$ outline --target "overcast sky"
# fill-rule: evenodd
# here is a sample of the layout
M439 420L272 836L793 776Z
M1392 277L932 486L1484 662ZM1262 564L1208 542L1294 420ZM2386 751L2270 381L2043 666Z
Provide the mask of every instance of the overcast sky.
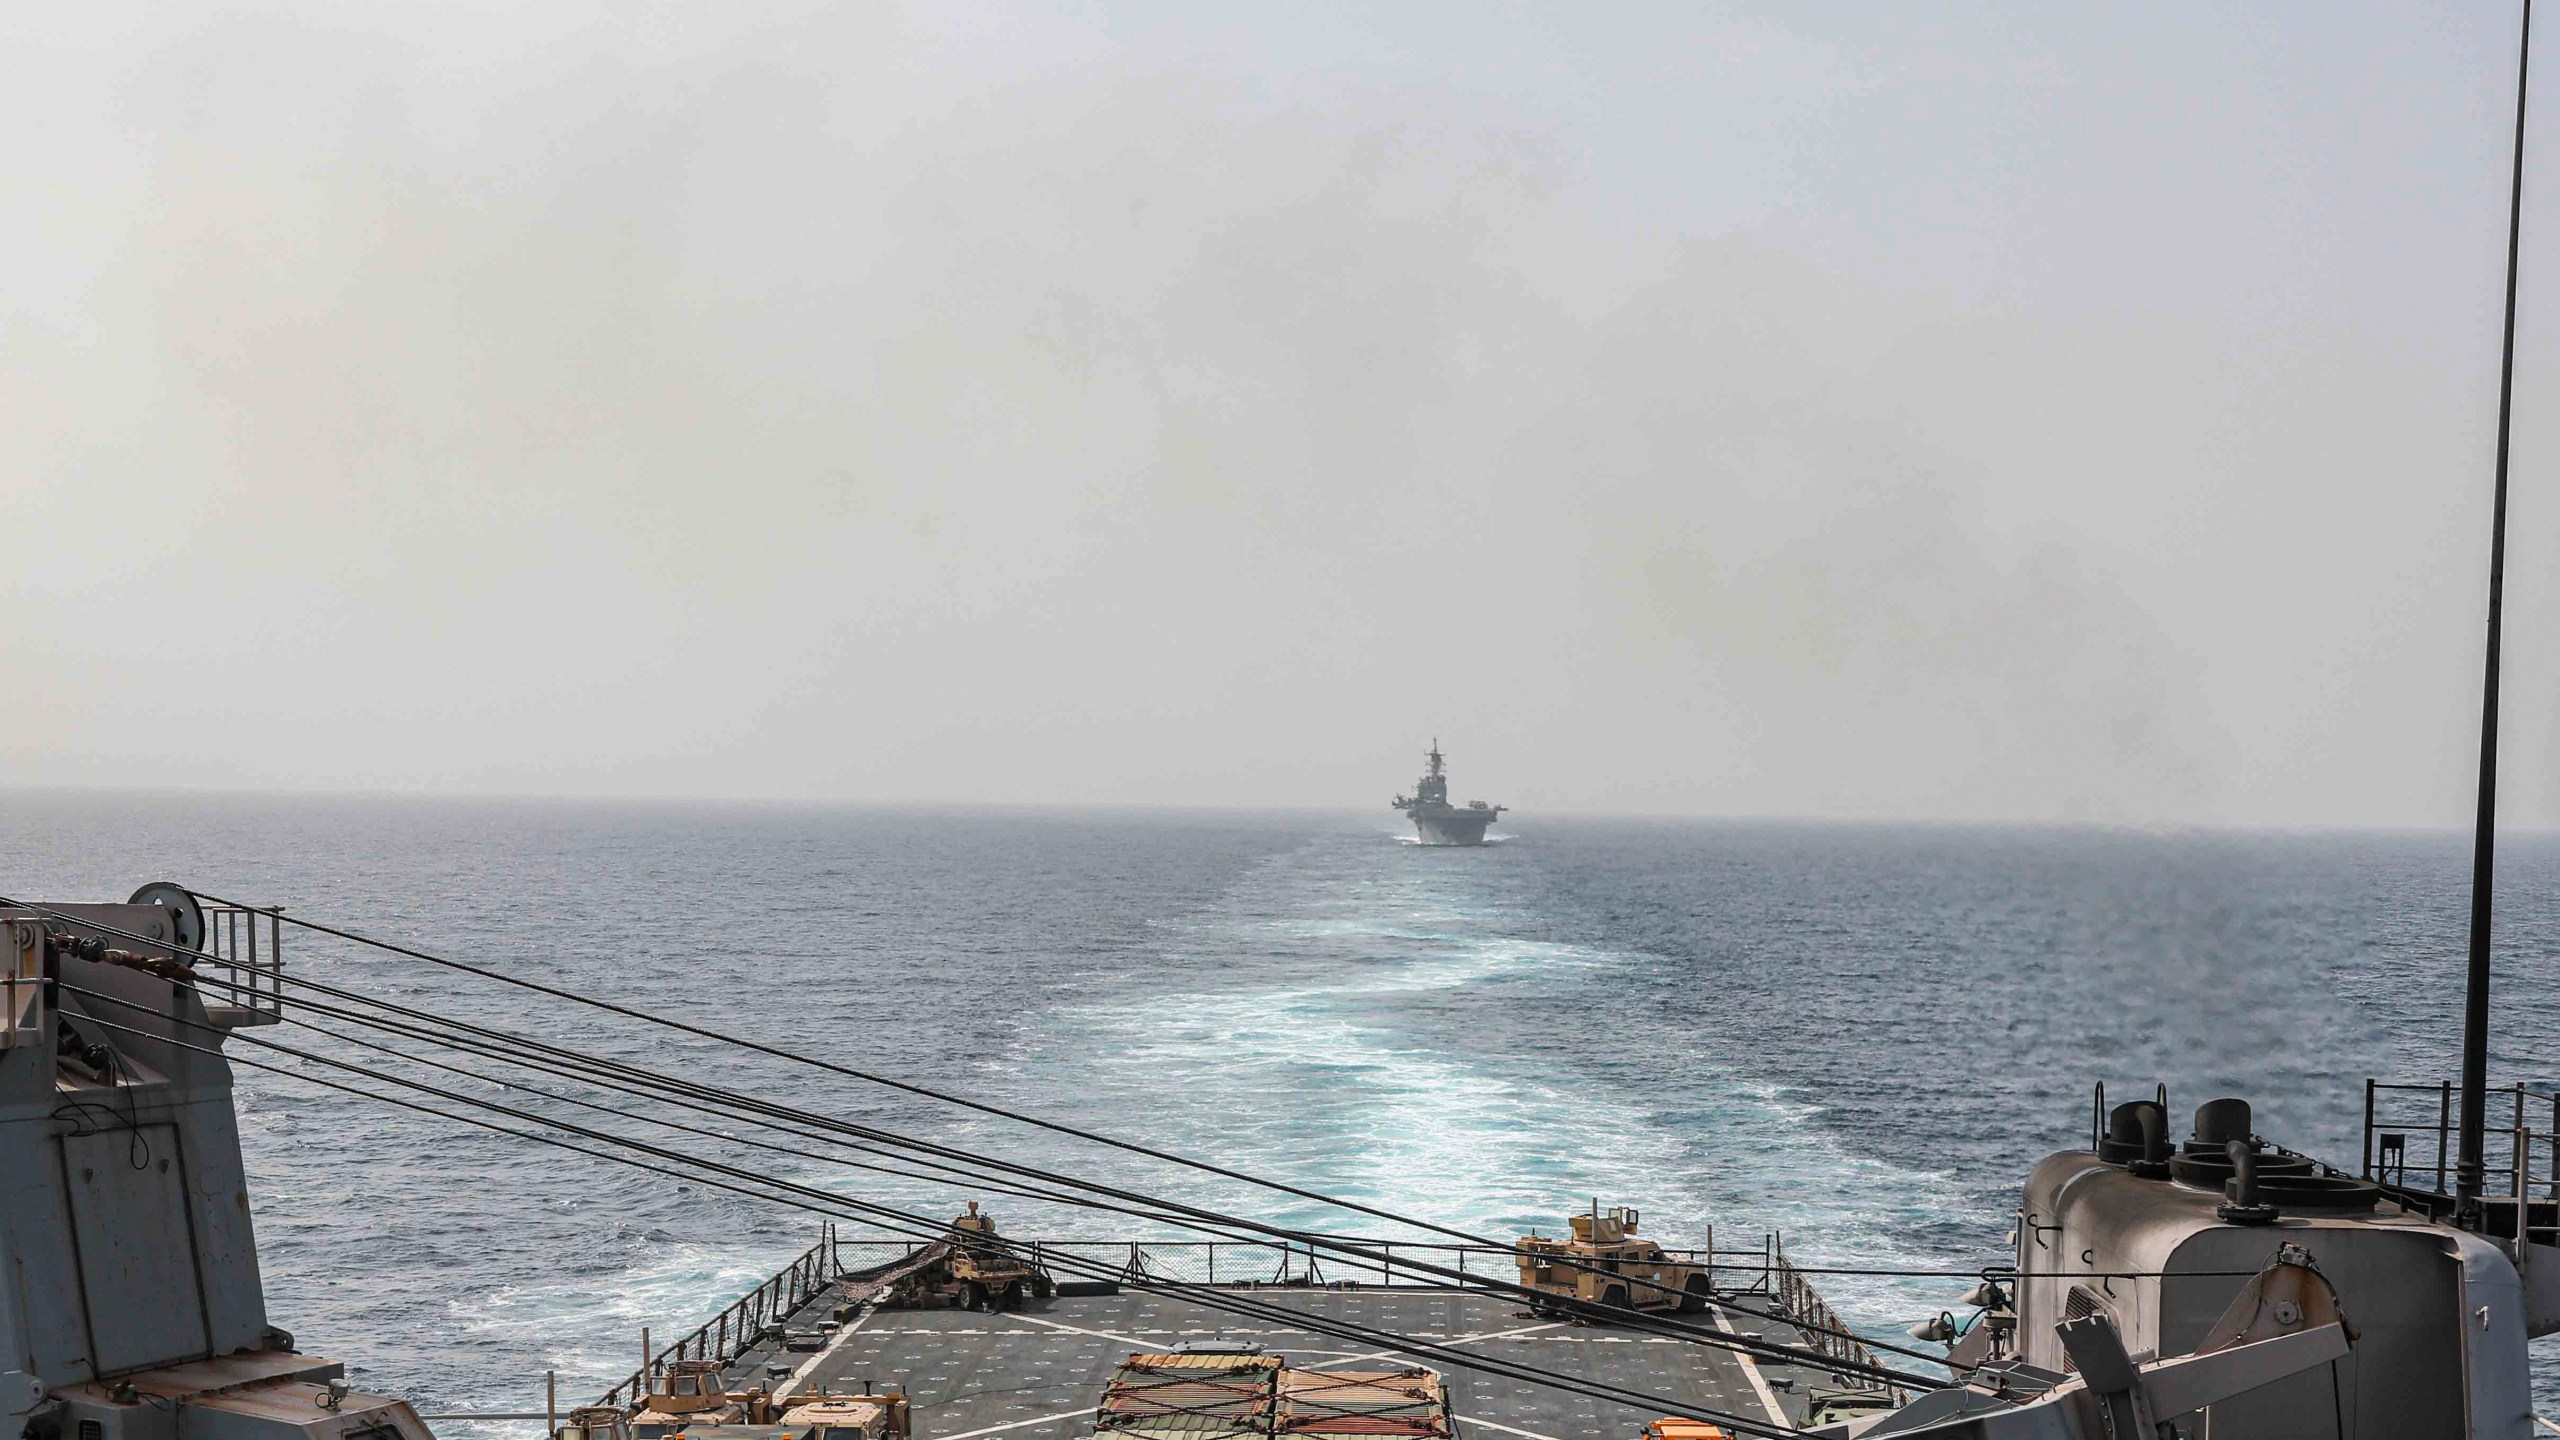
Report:
M1464 795L1547 811L2299 824L2454 824L2467 817L2477 707L2514 25L2511 4L1438 4L329 4L15 7L0 38L0 531L0 764L9 782L834 799L1384 806L1438 734ZM2531 137L2510 618L2509 819L2560 822L2560 274L2560 122Z

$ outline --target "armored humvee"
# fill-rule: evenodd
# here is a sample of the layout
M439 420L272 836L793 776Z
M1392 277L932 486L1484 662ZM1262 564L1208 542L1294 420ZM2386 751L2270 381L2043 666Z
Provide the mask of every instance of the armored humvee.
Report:
M603 1405L573 1408L566 1422L552 1432L551 1440L633 1440L626 1413L620 1406Z
M967 1213L954 1219L945 1241L949 1248L946 1274L940 1289L951 1303L966 1309L991 1311L1018 1308L1026 1295L1044 1299L1054 1292L1054 1283L1045 1268L1037 1266L997 1236L992 1217L981 1212L976 1201L970 1201Z
M955 1307L985 1312L1018 1308L1026 1297L1046 1299L1057 1293L1056 1282L1044 1266L997 1235L993 1220L972 1200L966 1214L955 1218L940 1238L905 1258L843 1278L840 1289L845 1302L840 1318L869 1306L896 1308Z
M1542 1315L1571 1314L1579 1305L1692 1312L1703 1309L1712 1293L1709 1266L1672 1259L1653 1241L1637 1237L1639 1211L1624 1206L1601 1213L1595 1204L1591 1213L1571 1216L1571 1239L1557 1240L1532 1234L1519 1239L1515 1252L1522 1284L1550 1299L1532 1299L1532 1309Z
M905 1440L911 1433L909 1398L902 1393L867 1393L856 1395L797 1395L781 1412L780 1423L806 1436L808 1440Z
M756 1423L762 1392L730 1393L724 1386L722 1365L712 1360L681 1359L666 1362L663 1368L650 1375L638 1408L628 1418L634 1440L656 1440L688 1429Z

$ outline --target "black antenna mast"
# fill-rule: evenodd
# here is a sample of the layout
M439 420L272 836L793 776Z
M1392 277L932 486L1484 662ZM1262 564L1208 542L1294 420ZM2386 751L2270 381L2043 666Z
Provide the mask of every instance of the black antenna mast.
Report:
M2476 1230L2482 1222L2489 988L2491 972L2492 888L2503 589L2527 91L2532 0L2524 0L2519 56L2495 480L2481 740L2463 1041L2460 1131L2456 1176L2457 1223Z

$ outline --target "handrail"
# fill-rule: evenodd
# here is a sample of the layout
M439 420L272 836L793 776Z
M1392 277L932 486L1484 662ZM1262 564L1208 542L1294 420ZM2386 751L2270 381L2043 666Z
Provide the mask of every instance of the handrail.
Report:
M232 970L235 979L222 1003L247 1013L252 1024L271 1023L280 1017L283 1003L282 907L252 907L228 905L204 905L202 912L206 932L197 948L203 957Z
M1450 1279L1413 1268L1416 1261L1467 1274L1513 1281L1518 1258L1539 1254L1518 1246L1396 1241L1339 1237L1340 1246L1369 1252L1373 1259L1293 1240L1228 1240L1018 1239L1008 1241L1036 1258L1046 1253L1063 1253L1108 1262L1123 1276L1221 1285L1332 1284L1355 1280L1360 1284L1445 1289ZM1764 1271L1764 1249L1663 1248L1666 1260L1720 1270ZM913 1254L918 1244L903 1240L838 1240L839 1253L878 1257L855 1269Z
M604 1394L599 1405L624 1407L626 1391L630 1395L629 1407L636 1410L648 1393L648 1377L666 1362L710 1359L725 1366L765 1332L766 1327L790 1315L836 1279L838 1243L832 1222L826 1223L818 1243L712 1319L646 1359L647 1365ZM852 1242L858 1245L901 1242Z
M2454 1205L2452 1176L2459 1125L2452 1082L2427 1084L2368 1080L2359 1175L2381 1185L2402 1203L2431 1214ZM2502 1234L2511 1228L2517 1240L2560 1245L2560 1094L2515 1082L2486 1092L2512 1101L2511 1123L2487 1128L2488 1148L2482 1156L2482 1180L2504 1182L2485 1186L2484 1202L2498 1217L2513 1211L2512 1228L2501 1217L2491 1223ZM2410 1114L2409 1096L2424 1096L2433 1100L2424 1113ZM2545 1105L2549 1118L2538 1127Z
M2378 1091L2394 1091L2436 1094L2446 1082L2425 1083L2421 1082L2384 1082L2377 1080L2368 1080L2369 1087ZM2547 1100L2560 1100L2560 1091L2538 1089L2520 1082L2490 1088L2491 1094L2511 1094L2520 1092L2529 1097Z
M1506 1282L1516 1279L1519 1258L1539 1258L1540 1252L1513 1245L1381 1240L1338 1236L1339 1247L1310 1248L1306 1242L1275 1240L1143 1240L1084 1238L1013 1239L1009 1242L1036 1260L1049 1252L1081 1256L1127 1278L1238 1286L1297 1284L1447 1288L1453 1281L1417 1267L1412 1261ZM1664 1260L1705 1268L1719 1291L1732 1294L1775 1294L1780 1267L1771 1236L1755 1247L1663 1247ZM846 1267L856 1271L903 1258L922 1248L913 1240L837 1240L838 1254L863 1259ZM1365 1251L1375 1258L1339 1253L1339 1248Z
M1773 1265L1780 1312L1798 1323L1804 1345L1831 1358L1875 1368L1880 1363L1873 1350L1854 1336L1804 1276L1790 1262L1784 1250L1782 1234L1771 1232L1769 1253ZM1896 1405L1908 1398L1899 1386L1890 1388Z

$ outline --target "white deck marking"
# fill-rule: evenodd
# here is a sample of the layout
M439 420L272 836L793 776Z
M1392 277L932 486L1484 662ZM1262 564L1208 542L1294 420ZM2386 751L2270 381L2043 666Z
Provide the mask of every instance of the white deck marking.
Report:
M825 1347L796 1369L775 1395L788 1394L804 1383L821 1364L835 1354L877 1310L867 1310L850 1324L841 1327Z
M1265 1329L1241 1327L1178 1330L1135 1326L1128 1334L1108 1337L1121 1341L1153 1336L1165 1341L1187 1336L1247 1338L1262 1337L1320 1337L1320 1332L1300 1327ZM1568 1325L1569 1321L1504 1331L1450 1336L1428 1331L1411 1331L1410 1338L1422 1344L1451 1345L1509 1338ZM867 1331L874 1336L944 1336L1029 1335L1036 1332L1025 1330L989 1330L981 1327L937 1328L909 1325ZM1685 1343L1673 1336L1565 1335L1548 1336L1548 1343L1670 1345ZM1381 1351L1359 1358L1380 1358L1403 1353ZM1311 1352L1341 1358L1353 1352ZM1052 1321L1052 1328L1071 1329ZM1029 1321L1029 1316L1007 1317Z
M1088 1406L1069 1411L981 1428L942 1438L942 1440L967 1440L1070 1418L1090 1418L1094 1413L1094 1407Z
M1017 1312L1009 1318L1057 1331L1106 1339L1143 1350L1150 1348L1150 1342L1129 1335L1081 1328ZM1471 1334L1433 1343L1452 1346L1512 1338L1559 1328L1570 1322L1551 1322L1502 1331ZM1341 1352L1309 1352L1339 1357L1337 1363L1358 1363L1363 1361L1396 1358L1412 1358L1397 1350L1383 1350L1361 1354L1345 1354ZM1310 1334L1305 1330L1231 1331L1225 1334ZM904 1330L890 1333L914 1334L921 1333L988 1333L980 1331L921 1332ZM1161 1334L1194 1333L1166 1331Z
M1737 1353L1741 1366L1774 1423L1782 1429L1793 1429L1793 1424L1784 1413L1754 1358L1748 1353ZM1712 1306L1711 1313L1719 1328L1732 1335L1739 1334L1721 1306Z
M1016 1312L1012 1318L1053 1330L1105 1339L1121 1344L1127 1344L1142 1350L1150 1348L1149 1343L1126 1335L1080 1328ZM949 1437L949 1440L959 1440L959 1437Z
M1470 1428L1479 1427L1504 1432L1511 1435L1525 1437L1529 1440L1559 1440L1559 1437L1550 1436L1543 1433L1505 1425L1478 1417L1464 1417L1464 1425Z
M1483 1341L1506 1339L1559 1328L1571 1322L1552 1322L1498 1332L1485 1332L1432 1343L1451 1347ZM1398 1350L1384 1350L1363 1354L1343 1356L1341 1363L1357 1363L1363 1361L1396 1358L1413 1358Z

